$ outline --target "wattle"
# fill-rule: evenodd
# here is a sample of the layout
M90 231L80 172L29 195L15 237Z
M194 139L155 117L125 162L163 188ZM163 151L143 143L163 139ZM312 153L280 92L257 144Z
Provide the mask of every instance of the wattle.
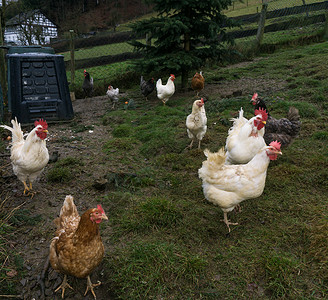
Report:
M277 154L268 154L269 159L272 160L276 160L277 158Z
M43 140L47 137L47 133L45 132L38 132L36 133L38 137L42 140Z

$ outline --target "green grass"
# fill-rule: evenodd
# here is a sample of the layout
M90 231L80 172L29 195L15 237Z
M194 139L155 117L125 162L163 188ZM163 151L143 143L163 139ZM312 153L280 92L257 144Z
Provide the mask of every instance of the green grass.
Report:
M102 166L111 187L97 196L106 211L110 211L108 223L101 227L102 236L106 238L103 285L118 299L328 299L328 252L327 247L328 225L327 195L328 183L328 150L327 146L328 126L328 102L326 97L328 89L326 80L328 55L327 41L310 45L289 47L277 50L271 54L265 54L246 64L224 67L208 66L203 69L206 80L204 93L210 98L205 104L208 120L208 129L201 146L216 152L224 144L232 118L242 106L248 119L253 115L253 107L249 102L252 93L237 97L222 98L219 89L213 91L210 87L219 82L238 90L240 82L247 81L263 97L271 114L277 118L285 117L289 107L293 105L299 109L302 125L300 134L278 160L270 163L264 192L260 197L242 202L242 213L230 212L229 219L240 224L227 236L227 227L220 221L224 215L220 209L205 200L197 172L205 158L202 151L185 149L190 142L186 134L185 120L190 111L193 98L177 92L164 108L160 101L146 102L141 99L138 84L126 90L127 96L136 99L136 110L126 110L121 106L115 111L105 112L101 123L110 131L102 149L107 154ZM67 173L80 171L75 158L60 159L48 172L48 179L66 184ZM86 131L86 126L74 124L72 129ZM6 257L6 250L0 250L1 259ZM128 70L121 68L122 76ZM53 179L49 178L53 169ZM0 228L8 232L9 228ZM61 174L59 170L67 170Z
M244 15L257 13L261 11L263 1L259 0L247 0L245 1L236 1L233 6L229 6L231 7L226 11L226 15L230 17L240 16ZM304 3L300 0L274 0L276 1L269 2L268 9L268 11L286 8L287 7L302 6L303 4ZM305 1L307 5L308 4L320 2L323 2L320 0L311 0L309 1Z
M300 135L278 160L270 163L264 193L260 198L244 201L242 213L229 213L230 220L239 223L227 238L227 230L222 221L222 210L205 201L197 171L205 158L201 150L184 150L189 143L185 127L185 118L190 110L192 99L177 95L164 107L159 102L150 106L146 103L137 101L137 110L126 111L122 108L104 115L103 124L110 126L113 135L104 146L110 164L118 170L125 169L127 163L134 176L126 175L125 179L100 199L111 211L111 249L106 255L105 266L108 289L119 299L159 298L171 299L323 299L328 297L327 285L328 279L326 272L328 251L325 245L327 233L327 204L328 172L327 128L328 114L324 108L328 100L314 97L326 90L326 81L321 79L327 68L322 62L328 60L326 42L289 49L282 49L248 64L229 68L205 68L206 83L214 83L218 80L226 80L225 84L234 86L235 81L247 77L249 81L271 82L272 89L259 85L258 93L263 96L272 115L278 118L285 117L290 106L298 107L301 116L302 126ZM253 108L249 101L251 95L238 97L222 98L217 94L208 94L210 100L205 104L209 128L201 146L215 151L224 144L231 123L230 119L242 106L248 119L253 113ZM135 93L136 88L127 92Z
M50 169L47 174L47 179L49 183L64 183L69 182L74 178L79 167L84 165L84 164L80 159L72 157L68 157L61 159L54 164L53 168Z

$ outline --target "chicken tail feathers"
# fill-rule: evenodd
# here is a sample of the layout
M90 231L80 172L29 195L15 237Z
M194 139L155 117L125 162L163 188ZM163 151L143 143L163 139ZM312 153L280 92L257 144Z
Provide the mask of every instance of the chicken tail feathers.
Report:
M66 215L78 215L77 209L75 203L74 204L74 199L71 195L67 195L64 201L64 203L61 209L60 214L60 218Z
M288 116L287 117L291 122L296 121L298 122L300 119L299 111L298 109L294 107L290 107L288 112Z
M247 119L244 118L243 113L244 112L242 108L241 108L239 112L239 114L238 118L232 118L231 120L233 123L232 127L230 127L228 131L228 135L229 135L236 131L239 131L242 126L247 122Z
M20 123L18 123L16 116L14 121L13 119L11 122L13 126L14 127L10 127L5 125L0 125L0 127L1 127L10 131L11 131L12 135L12 143L19 142L24 140L23 133L21 129L21 127Z
M78 219L80 218L75 204L74 205L74 200L72 196L71 195L67 195L65 199L62 207L60 211L60 214L58 218L54 220L54 222L58 230L65 228L67 224L66 223L72 220L77 218Z
M206 180L206 178L213 176L216 172L218 170L224 166L226 155L223 146L218 152L214 153L211 152L207 149L204 150L204 153L207 158L207 160L203 162L202 166L198 171L199 178Z
M204 150L204 153L207 158L207 162L212 165L214 166L215 164L216 168L224 164L226 156L226 154L223 146L218 152L213 153L211 152L207 149Z
M162 80L160 79L158 79L156 83L156 88L157 88L162 85Z

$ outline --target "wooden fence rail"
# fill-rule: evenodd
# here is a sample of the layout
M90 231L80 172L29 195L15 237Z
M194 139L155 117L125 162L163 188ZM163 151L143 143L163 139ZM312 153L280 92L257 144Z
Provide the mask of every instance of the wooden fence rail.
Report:
M286 8L266 12L266 19L279 18L286 16L297 15L304 13L307 15L310 12L325 10L325 13L298 19L294 18L292 22L288 21L271 24L264 27L264 33L280 31L299 26L305 26L321 22L325 22L326 19L325 14L328 9L328 1L305 5ZM127 42L136 38L131 32L125 32L108 35L109 36L99 36L87 38L74 39L74 44L75 50L83 48L91 48L96 46L121 43ZM76 60L75 65L76 69L84 68L92 66L96 66L125 61L130 59L143 57L140 53L129 52L125 52L117 55L105 55L93 58ZM261 13L260 11L259 13L252 14L231 18L234 20L239 21L242 24L258 23ZM234 39L244 38L256 35L258 31L258 27L254 29L242 30L233 31L229 33ZM70 51L70 40L64 40L51 44L56 53ZM69 61L65 63L68 67L70 62Z

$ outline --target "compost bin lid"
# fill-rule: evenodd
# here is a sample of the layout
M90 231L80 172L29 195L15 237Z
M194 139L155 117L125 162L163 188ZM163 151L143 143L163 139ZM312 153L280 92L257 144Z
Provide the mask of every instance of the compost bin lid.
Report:
M8 49L8 53L6 54L21 53L32 53L30 52L37 53L42 53L55 54L55 52L53 48L49 47L43 47L39 45L35 45L31 46L9 46Z

